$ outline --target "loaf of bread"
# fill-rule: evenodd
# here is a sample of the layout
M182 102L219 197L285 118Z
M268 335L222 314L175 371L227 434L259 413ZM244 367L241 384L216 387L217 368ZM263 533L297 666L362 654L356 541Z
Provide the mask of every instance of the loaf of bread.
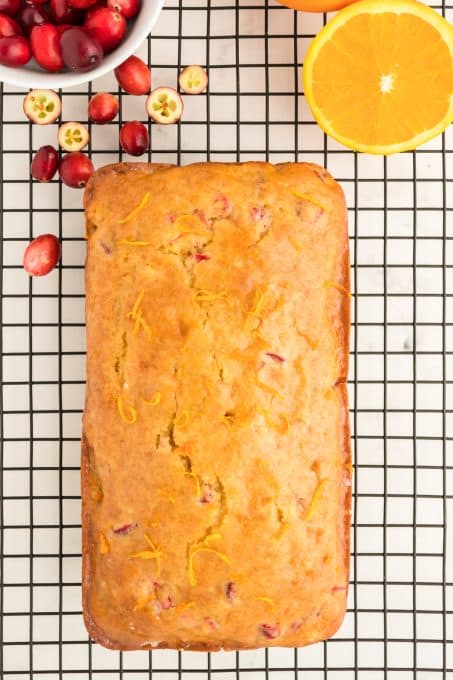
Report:
M93 176L86 191L87 258L87 391L82 452L83 539L83 603L86 626L94 640L114 649L174 648L192 650L242 649L269 646L300 646L333 635L344 617L348 582L351 467L346 384L349 328L349 269L346 209L342 190L325 170L312 164L205 164L182 167L124 163L104 168Z

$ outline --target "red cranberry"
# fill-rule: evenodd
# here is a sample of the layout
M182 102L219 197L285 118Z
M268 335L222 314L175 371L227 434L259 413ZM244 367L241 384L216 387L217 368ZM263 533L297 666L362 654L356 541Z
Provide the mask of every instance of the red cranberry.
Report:
M266 624L259 625L259 630L261 634L265 637L269 639L273 639L277 638L280 634L280 624Z
M32 30L35 26L39 26L49 22L49 16L45 8L37 6L24 6L20 11L18 15L18 20L22 26L26 34L30 35Z
M96 0L68 0L70 7L77 9L86 9L93 5L98 1Z
M20 0L0 0L0 12L4 13L10 16L15 16L20 8Z
M38 276L46 275L54 269L60 257L60 242L53 234L44 234L33 240L28 246L25 251L23 259L23 265L26 272L31 275Z
M74 27L64 32L61 37L61 45L63 60L65 64L69 69L81 72L85 72L93 69L99 64L103 57L103 51L101 46L94 36L91 36L85 29L78 27Z
M19 67L25 65L30 60L32 55L29 43L23 36L18 35L8 37L0 38L0 64L12 67Z
M49 145L40 148L36 153L31 164L31 174L33 178L41 182L49 182L54 176L58 167L58 154L54 147Z
M24 0L25 2L25 4L32 5L41 5L46 4L47 0Z
M70 7L67 0L50 0L50 12L53 20L57 23L67 23L74 24L82 22L82 13Z
M85 14L84 18L85 22L91 19L94 13L99 9L103 7L105 7L105 3L102 1L98 1L98 2L89 8L84 14Z
M103 48L104 52L108 52L115 48L121 41L125 34L127 25L124 16L107 7L100 7L93 12L85 21L85 27L99 42Z
M59 33L61 39L62 34L69 29L73 27L71 26L73 25L64 23L62 24L57 24L55 27Z
M61 160L59 166L59 173L62 180L66 185L75 188L84 188L88 180L94 171L94 167L91 160L81 152L73 152L65 155Z
M115 69L115 75L120 85L128 94L135 95L140 95L147 94L151 88L151 72L147 65L140 59L133 55Z
M22 33L22 29L16 21L9 16L5 14L0 14L0 38L9 37L16 35L20 35Z
M124 124L120 131L120 143L123 150L127 153L134 156L141 156L149 147L149 136L147 128L141 123L137 121L132 121Z
M114 119L119 110L119 102L117 97L109 93L97 93L90 99L88 107L88 113L89 119L95 123L100 124L108 123Z
M265 352L265 355L277 362L280 363L284 363L285 361L285 359L280 355L275 353L269 352Z
M64 69L64 64L61 52L60 41L61 35L57 27L51 24L47 24L40 26L35 26L32 31L31 36L31 46L34 58L41 67L51 72L56 72Z
M130 19L136 16L140 8L140 0L107 0L107 6L111 8L115 11L121 13L126 19Z

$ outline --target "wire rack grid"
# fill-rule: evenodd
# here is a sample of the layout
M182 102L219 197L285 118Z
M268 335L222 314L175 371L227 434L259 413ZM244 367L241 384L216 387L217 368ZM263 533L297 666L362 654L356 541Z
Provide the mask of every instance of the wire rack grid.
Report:
M184 164L195 161L306 160L324 164L342 183L348 199L354 288L350 388L352 434L356 461L351 556L351 583L346 620L333 640L303 649L204 654L167 651L120 653L108 651L89 641L81 620L80 560L79 442L84 391L84 244L81 194L54 181L46 185L30 181L29 166L33 151L45 143L55 144L56 126L32 126L22 116L23 91L1 85L0 174L2 181L2 336L1 559L1 677L7 680L41 679L102 680L310 680L453 679L453 129L413 153L386 158L354 154L325 137L312 119L303 96L299 69L308 44L328 17L296 13L271 2L218 0L169 0L151 37L139 52L153 67L154 85L175 85L180 66L197 62L209 68L209 94L185 98L185 114L179 126L152 126L149 160ZM118 127L123 120L145 119L144 101L121 93L121 120L106 126L92 126L89 152L97 166L125 157L118 148ZM48 277L30 280L21 269L22 252L30 238L46 231L58 234L63 240L62 265ZM118 91L111 74L92 84L62 92L64 119L86 121L88 95L101 90ZM431 4L452 22L453 3Z

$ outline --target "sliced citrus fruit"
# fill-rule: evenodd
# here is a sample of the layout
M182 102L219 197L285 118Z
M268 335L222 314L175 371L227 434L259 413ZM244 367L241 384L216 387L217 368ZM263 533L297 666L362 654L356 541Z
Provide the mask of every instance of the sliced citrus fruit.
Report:
M355 0L278 0L279 2L287 7L297 10L312 12L330 12L344 7Z
M311 44L304 63L303 76L305 94L314 117L326 133L343 144L356 150L376 154L389 154L413 149L441 133L453 120L453 26L432 9L416 0L360 0L339 12L320 32Z

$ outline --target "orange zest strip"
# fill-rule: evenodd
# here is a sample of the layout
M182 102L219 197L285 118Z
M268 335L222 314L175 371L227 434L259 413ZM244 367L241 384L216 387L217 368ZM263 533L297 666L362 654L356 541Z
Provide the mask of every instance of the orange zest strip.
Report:
M187 409L184 409L178 417L175 422L176 427L181 428L183 428L187 426L189 422L189 414Z
M177 504L176 503L176 501L174 497L167 491L159 488L158 493L167 500L173 505Z
M149 200L150 196L150 192L146 192L143 197L139 204L125 217L118 221L118 224L125 224L131 220L145 207Z
M276 431L281 434L288 434L290 430L290 422L288 418L285 414L278 414L279 422L273 419L270 412L264 409L257 409L257 412L263 416L269 426Z
M338 283L333 281L328 281L323 285L327 288L334 288L344 293L349 297L352 298L352 294L345 287Z
M149 340L152 338L152 332L150 327L141 314L140 313L140 317L139 324L140 324Z
M311 501L304 518L306 520L310 520L312 517L318 504L323 490L326 484L327 480L323 478L318 484L315 490Z
M311 203L319 208L324 211L325 210L325 206L321 203L308 194L299 191L295 189L291 189L291 193L296 197L303 200Z
M149 537L144 533L144 538L151 550L146 550L130 555L130 557L135 558L139 558L144 560L148 560L155 559L157 563L158 569L158 577L161 573L161 561L163 554L153 543Z
M203 290L198 290L193 299L197 302L210 302L221 301L227 303L231 307L233 303L232 298L224 291L217 293L210 290L205 289Z
M250 381L264 391L279 399L284 400L284 396L277 390L266 384L257 379L253 379Z
M157 406L161 401L162 396L160 392L156 392L150 400L147 400L143 399L144 403L149 406Z
M119 245L124 245L136 247L144 247L152 245L150 244L152 243L146 241L134 240L122 239L117 241L118 246Z
M132 309L128 314L131 318L135 320L136 317L139 310L145 294L145 290L143 288L139 293L135 301Z
M117 399L117 405L119 413L122 419L125 423L130 425L134 424L137 420L137 413L136 409L132 406L126 407L129 412L129 416L126 412L123 397L119 396Z
M294 238L292 236L288 236L288 240L298 253L303 251L303 247L300 242L299 242Z
M99 545L100 553L103 554L107 554L110 550L110 546L108 541L104 533L100 532L99 533Z
M198 477L195 473L191 472L184 472L185 475L190 477L194 479L196 483L197 493L197 497L200 498L202 494L201 491L201 487L200 482Z
M194 572L193 563L193 558L196 554L203 553L210 553L215 555L225 563L230 566L232 561L223 553L212 548L206 547L200 547L194 549L190 554L188 564L189 582L191 586L197 585L197 580Z
M254 600L263 602L267 604L273 609L275 609L275 603L273 599L265 596L257 596L259 597L254 597Z

